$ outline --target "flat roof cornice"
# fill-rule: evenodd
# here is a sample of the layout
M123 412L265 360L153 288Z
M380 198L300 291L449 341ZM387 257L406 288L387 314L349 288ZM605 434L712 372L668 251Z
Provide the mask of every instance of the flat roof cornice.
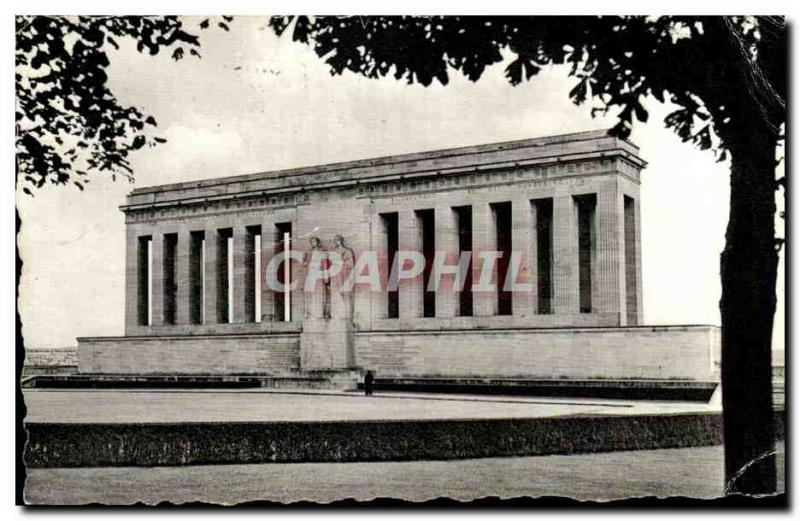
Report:
M631 142L610 136L607 130L600 130L505 142L430 151L250 174L138 188L132 191L126 204L121 207L123 211L144 205L160 204L198 198L211 198L243 192L264 191L282 191L288 189L317 188L347 184L371 183L423 173L454 173L467 170L505 168L519 164L541 164L603 157L622 156L639 168L644 168L647 163L638 156L638 148Z

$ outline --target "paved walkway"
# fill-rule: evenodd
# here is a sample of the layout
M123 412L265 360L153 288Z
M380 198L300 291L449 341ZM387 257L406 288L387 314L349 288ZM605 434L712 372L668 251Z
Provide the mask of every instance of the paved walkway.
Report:
M128 422L143 423L220 421L224 422L247 421L359 421L382 420L525 418L596 414L639 414L719 411L718 405L677 402L642 402L584 399L555 399L531 397L385 393L367 397L360 394L330 391L326 392L279 392L267 390L64 390L30 389L24 392L28 412L26 422Z

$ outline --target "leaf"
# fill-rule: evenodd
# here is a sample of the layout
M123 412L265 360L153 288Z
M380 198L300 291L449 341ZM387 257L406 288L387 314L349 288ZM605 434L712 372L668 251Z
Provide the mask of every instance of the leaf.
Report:
M664 121L667 128L672 128L684 142L689 141L692 137L692 129L693 121L692 112L685 108L681 108L669 114L665 117Z
M442 68L437 69L435 73L436 78L443 86L447 85L449 80L446 68L442 66Z
M508 65L505 71L505 75L509 82L513 85L517 85L521 82L522 76L522 63L521 58L517 58Z
M228 26L224 23L219 21L217 25L221 28L226 31L228 31L230 30Z
M199 26L201 29L205 29L209 27L209 19L204 19L199 25Z
M648 111L637 101L634 106L634 108L637 120L646 123L648 120Z
M108 37L106 38L109 44L111 44L115 49L119 50L120 47L119 46L115 40L110 36L106 36Z
M145 121L146 123L151 125L153 126L157 126L157 124L155 118L152 116L148 116Z
M701 150L706 150L712 147L712 142L710 132L710 126L711 125L707 124L699 131L693 136L693 141L699 146Z
M569 93L569 97L578 105L582 104L585 100L587 95L587 86L588 82L586 78L582 78L578 83Z

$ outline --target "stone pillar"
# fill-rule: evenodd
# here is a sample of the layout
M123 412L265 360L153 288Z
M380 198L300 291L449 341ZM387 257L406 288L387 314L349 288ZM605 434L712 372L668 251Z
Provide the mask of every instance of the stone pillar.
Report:
M232 297L233 307L233 314L231 322L238 323L250 322L251 318L246 316L246 309L245 302L247 298L248 286L246 279L247 274L246 266L248 250L248 236L246 227L242 225L238 225L233 228L233 245L232 249L233 261L232 272L228 274L232 279L232 285L233 293Z
M132 335L134 330L139 326L138 312L139 300L139 237L134 227L127 225L126 230L125 259L125 335Z
M579 314L578 247L577 228L577 207L571 194L561 194L553 198L553 314Z
M621 197L615 187L611 189L603 189L596 194L597 200L595 212L595 234L596 261L594 265L597 270L592 275L592 313L615 314L620 317L620 301L622 296L620 291L622 270L624 266L620 263L623 241L620 228L621 216L619 212ZM622 325L618 322L614 325Z
M437 256L444 255L445 265L457 265L459 256L458 245L458 233L453 210L448 206L436 206L435 211L435 251ZM454 286L455 277L451 275L445 275L440 278L439 288L436 294L436 318L450 318L455 317L458 304L458 295L455 291Z
M370 242L372 250L376 255L378 263L381 290L377 292L370 291L370 315L372 324L376 324L379 320L387 318L388 314L388 295L386 291L391 267L388 262L387 249L387 235L381 214L372 208L371 224L370 228L371 232Z
M305 280L301 262L294 259L290 259L291 265L291 279L286 283L291 283L296 280L294 289L291 289L290 297L291 301L291 322L302 322L305 313L304 308L304 296L303 288ZM292 219L292 224L291 236L289 245L291 250L303 251L308 240L300 237L296 219Z
M164 325L164 235L157 231L153 231L151 244L152 252L152 295L151 299L152 305L151 316L152 318L151 325L156 326Z
M262 324L272 323L275 317L274 300L274 295L269 283L267 270L270 262L275 252L276 245L275 238L275 223L269 219L262 222L261 247L261 292L260 296L261 300L261 320Z
M619 267L618 286L620 326L633 325L628 322L627 311L628 311L627 298L627 276L626 272L627 268L626 262L625 211L625 199L624 194L618 187L616 203L617 218L616 231L618 238L619 247L616 257Z
M190 261L191 235L189 230L185 229L181 229L178 234L177 250L176 255L176 282L177 286L176 297L176 324L185 325L191 323L190 316L190 288L191 284L190 275Z
M636 283L636 300L637 304L636 311L636 325L643 325L643 304L642 279L641 224L641 206L638 192L633 200L635 216L635 245Z
M399 307L400 319L411 322L423 316L423 297L424 287L423 274L413 278L401 281L399 288ZM410 251L422 253L423 249L422 240L422 230L415 212L411 210L401 210L398 216L398 250L403 251Z
M535 236L534 231L534 223L533 208L528 198L517 198L512 201L512 261L511 272L508 277L519 286L531 286L529 291L513 291L513 316L525 316L535 314L535 307L537 303L536 281L536 258L534 254L533 240ZM513 258L519 258L518 269L513 273Z
M472 273L473 286L480 285L484 262L481 258L482 252L495 252L497 248L496 228L490 204L485 203L480 203L472 205L472 230L473 234L472 241L473 246ZM493 316L497 314L498 302L497 273L497 258L491 260L493 264L491 280L492 289L487 290L473 289L473 308L474 316Z
M204 324L214 324L218 323L217 308L217 289L218 267L218 245L220 240L217 228L207 228L205 231L205 240L204 263L205 267L204 302Z

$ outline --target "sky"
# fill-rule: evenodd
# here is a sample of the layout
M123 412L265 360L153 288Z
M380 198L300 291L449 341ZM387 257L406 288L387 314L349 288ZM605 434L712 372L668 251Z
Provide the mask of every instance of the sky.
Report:
M138 151L131 160L136 184L97 173L82 193L77 188L47 186L30 197L18 191L17 204L23 221L18 243L23 261L19 306L27 348L74 346L78 336L115 336L124 334L124 218L118 208L134 187L227 176L429 150L607 128L614 124L613 115L591 118L590 105L576 106L566 96L574 82L561 67L545 69L531 81L512 88L503 76L504 63L492 67L475 83L453 74L449 85L424 87L389 79L369 80L349 73L331 77L327 66L308 47L274 35L263 17L236 17L230 32L206 31L201 34L201 60L188 57L176 63L165 53L154 57L137 53L132 42L121 42L121 50L110 52L109 88L120 100L156 117L158 135L168 139L164 145ZM719 255L723 248L728 209L728 163L716 163L713 154L684 143L662 124L669 107L648 99L649 123L636 123L631 138L649 165L643 172L641 190L644 324L719 324ZM776 349L783 349L784 278L782 258L774 341ZM202 18L189 18L188 24L197 24Z

